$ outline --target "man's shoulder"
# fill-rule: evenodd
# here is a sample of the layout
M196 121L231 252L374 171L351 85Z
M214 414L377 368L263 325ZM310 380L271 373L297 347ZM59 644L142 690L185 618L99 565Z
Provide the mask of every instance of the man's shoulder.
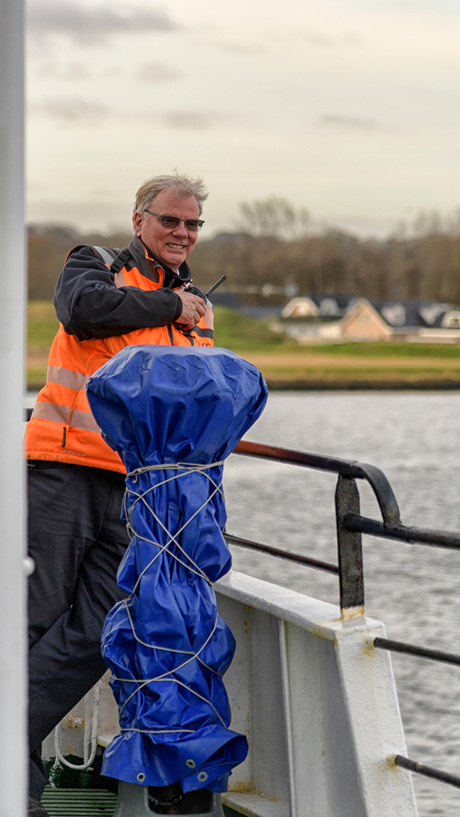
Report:
M72 256L90 257L99 259L106 263L110 263L120 254L120 249L116 248L104 247L96 245L78 245L69 251L67 258L68 259Z
M119 248L117 249L95 245L91 249L95 251L98 256L101 257L104 262L109 265L118 257L121 252Z

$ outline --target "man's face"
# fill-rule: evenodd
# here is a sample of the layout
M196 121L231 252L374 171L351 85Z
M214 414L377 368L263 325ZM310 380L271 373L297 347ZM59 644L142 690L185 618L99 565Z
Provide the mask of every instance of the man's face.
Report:
M164 228L157 217L147 214L134 213L134 232L160 261L163 261L175 272L191 253L197 240L198 232L188 231L181 220L176 228L168 229ZM175 216L181 219L199 219L199 206L194 196L178 199L172 191L163 190L149 203L148 210L161 215Z

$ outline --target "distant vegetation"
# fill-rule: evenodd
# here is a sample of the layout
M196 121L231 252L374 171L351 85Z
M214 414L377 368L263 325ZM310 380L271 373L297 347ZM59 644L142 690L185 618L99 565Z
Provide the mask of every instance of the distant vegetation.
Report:
M231 349L260 368L270 388L402 388L406 387L445 388L460 388L460 359L457 348L446 346L432 346L404 343L353 343L301 346L272 331L263 323L226 308L217 307L215 317L215 345ZM39 389L45 382L48 351L58 326L52 303L48 300L29 303L28 344L28 389Z
M116 233L105 235L94 233L83 234L70 227L48 224L43 225L30 225L28 229L28 294L29 300L45 300L52 299L56 281L63 266L67 255L71 249L79 245L86 244L124 248L131 239L131 234Z
M241 354L246 353L256 353L260 351L275 350L279 348L292 348L295 344L287 342L284 336L271 330L263 323L244 316L240 313L221 307L215 307L215 344ZM48 352L59 325L56 318L52 301L30 301L28 309L28 389L41 388L45 381Z
M332 230L316 231L312 228L306 210L297 210L282 199L272 198L241 205L238 231L221 234L210 240L201 235L191 258L191 266L195 284L204 287L211 285L224 273L229 277L219 292L234 291L243 304L284 304L291 295L312 293L331 294L342 293L358 297L377 298L425 299L460 304L460 213L444 221L435 213L420 215L411 226L410 235L401 228L398 234L383 240L361 239L347 233ZM55 283L69 249L79 244L99 244L122 248L132 239L130 234L83 234L67 227L47 225L29 227L29 298L33 300L51 299Z
M287 342L284 336L271 330L262 322L254 320L239 313L223 307L215 307L215 345L237 351L244 349L251 350L256 350L286 346ZM31 301L28 307L28 345L29 351L42 351L47 353L58 328L59 324L56 318L52 301Z
M200 237L191 260L194 283L204 289L225 273L229 278L220 291L233 291L244 305L282 305L295 293L346 294L370 298L406 299L417 298L460 304L460 213L444 222L436 214L422 215L412 225L410 236L402 232L385 240L366 240L338 231L314 232L305 209L297 211L282 199L272 199L241 205L240 231L218 235L213 240ZM233 350L260 367L272 387L334 387L385 386L460 387L460 361L457 348L388 343L299 346L272 330L262 322L253 320L236 311L216 306L216 344ZM130 242L131 234L82 234L71 228L49 225L29 227L29 299L28 382L31 389L44 383L48 350L58 326L51 301L56 280L69 250L79 244L95 244L123 248Z

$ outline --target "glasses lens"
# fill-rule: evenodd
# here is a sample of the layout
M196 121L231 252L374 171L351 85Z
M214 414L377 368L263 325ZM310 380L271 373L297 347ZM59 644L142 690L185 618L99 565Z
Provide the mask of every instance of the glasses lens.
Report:
M200 219L181 219L174 216L157 214L150 210L146 210L147 213L158 218L163 228L168 229L175 229L183 220L185 226L188 231L193 232L199 231L204 223L204 221Z
M193 219L189 219L184 221L186 229L193 232L198 231L201 227L203 222L199 220Z
M169 229L176 228L180 222L180 219L176 217L170 216L161 216L160 219L162 225L165 229Z

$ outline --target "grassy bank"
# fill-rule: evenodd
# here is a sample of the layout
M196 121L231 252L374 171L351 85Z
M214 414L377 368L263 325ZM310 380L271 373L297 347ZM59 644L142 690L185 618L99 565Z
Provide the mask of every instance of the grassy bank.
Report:
M456 346L398 343L349 343L300 346L271 331L262 324L239 315L237 322L230 310L216 309L216 345L221 345L234 350L261 370L270 388L275 389L307 389L410 388L460 388L460 347Z
M216 345L231 349L258 367L262 372L270 388L284 389L341 388L460 388L460 347L399 343L366 343L302 346L290 342L261 323L225 308L216 308ZM27 380L29 389L41 388L45 380L48 351L58 326L51 302L36 301L29 304Z
M39 389L45 383L48 352L59 325L57 320L52 302L48 301L33 301L28 303L27 350L27 387L30 391Z

